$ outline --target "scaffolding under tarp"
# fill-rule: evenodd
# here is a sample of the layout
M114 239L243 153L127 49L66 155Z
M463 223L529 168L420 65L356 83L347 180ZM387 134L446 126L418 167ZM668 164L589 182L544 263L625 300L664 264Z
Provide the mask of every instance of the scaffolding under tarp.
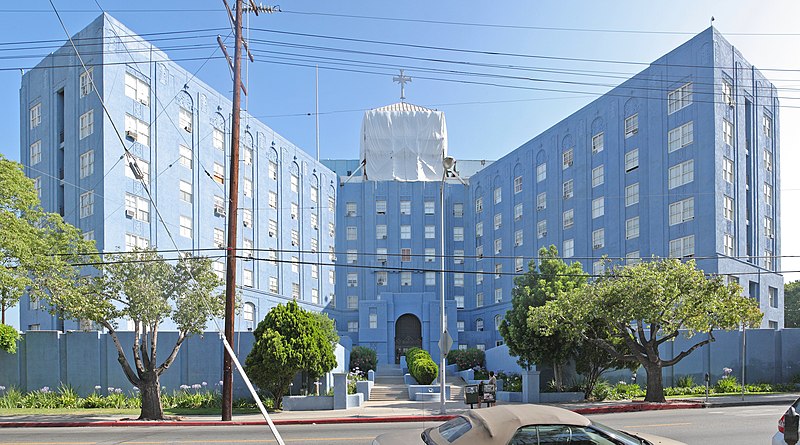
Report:
M361 135L360 160L364 166L366 179L374 181L441 181L443 173L442 158L447 155L447 134L444 112L442 112L402 102L395 104L367 111L363 118Z

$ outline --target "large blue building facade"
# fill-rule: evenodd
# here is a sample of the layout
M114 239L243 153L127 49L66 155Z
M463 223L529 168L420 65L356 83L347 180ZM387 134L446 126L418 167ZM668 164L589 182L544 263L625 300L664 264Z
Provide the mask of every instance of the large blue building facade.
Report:
M292 298L335 318L340 335L377 350L382 363L393 363L406 348L420 345L436 356L441 327L440 284L444 278L446 326L457 347L491 348L503 343L497 327L510 307L514 276L524 273L540 248L555 245L566 261L580 261L588 272L599 276L607 266L654 257L695 258L703 270L738 280L747 295L759 301L766 327L783 327L783 279L780 272L779 106L776 88L712 27L654 62L638 74L496 161L459 160L457 177L424 180L373 175L361 159L317 161L254 118L243 119L239 246L254 259L239 262L237 274L245 303L237 328L252 328L272 306ZM90 73L86 74L68 44L24 75L21 90L21 159L40 191L43 204L94 239L101 251L126 250L140 245L173 250L172 237L180 248L220 256L225 237L230 102L106 14L75 36ZM32 301L21 303L22 329L76 329L78 323L59 321ZM145 171L153 201L128 168L122 144L129 148ZM401 102L376 111L397 117L434 111ZM112 116L106 117L88 79L90 75ZM156 207L170 231L161 224Z
M117 251L149 246L164 252L166 258L176 258L175 248L215 258L215 270L223 276L227 223L231 102L172 61L165 54L109 16L103 15L73 37L88 74L69 43L57 50L24 75L20 92L21 126L21 157L27 175L35 180L45 209L62 214L66 221L81 229L87 238L95 239L99 251ZM328 257L334 249L336 190L334 173L258 120L242 116L238 245L243 258L238 261L237 279L243 302L236 329L252 329L272 306L293 298L312 310L321 311L333 298L335 273ZM76 329L78 324L53 317L35 301L22 301L21 322L22 329ZM136 179L122 145L133 154L149 191ZM106 116L91 83L95 85L110 115Z

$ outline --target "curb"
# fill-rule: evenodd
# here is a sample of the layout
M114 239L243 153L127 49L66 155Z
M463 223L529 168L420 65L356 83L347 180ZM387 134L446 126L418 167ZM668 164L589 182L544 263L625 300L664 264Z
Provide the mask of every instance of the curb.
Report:
M571 409L576 413L584 415L633 412L644 411L669 410L686 409L698 409L706 407L700 402L692 403L642 403L611 406L602 406Z

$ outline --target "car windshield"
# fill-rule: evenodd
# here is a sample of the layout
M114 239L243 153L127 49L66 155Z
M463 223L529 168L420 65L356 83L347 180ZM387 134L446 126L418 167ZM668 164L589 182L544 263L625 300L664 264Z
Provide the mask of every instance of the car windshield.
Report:
M613 429L600 423L592 422L592 427L598 431L617 440L622 444L627 445L636 445L649 444L649 442L626 433L618 430Z
M438 431L441 436L450 443L454 442L456 440L469 431L472 427L471 423L463 416L458 416L444 423L438 427Z

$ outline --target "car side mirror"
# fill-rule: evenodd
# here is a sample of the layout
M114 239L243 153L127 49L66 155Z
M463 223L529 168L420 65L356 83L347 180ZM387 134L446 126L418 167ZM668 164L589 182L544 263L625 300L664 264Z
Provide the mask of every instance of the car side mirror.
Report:
M793 406L786 411L784 418L784 441L790 445L794 445L798 443L800 432L799 434L798 428L800 425L800 413L799 415Z

